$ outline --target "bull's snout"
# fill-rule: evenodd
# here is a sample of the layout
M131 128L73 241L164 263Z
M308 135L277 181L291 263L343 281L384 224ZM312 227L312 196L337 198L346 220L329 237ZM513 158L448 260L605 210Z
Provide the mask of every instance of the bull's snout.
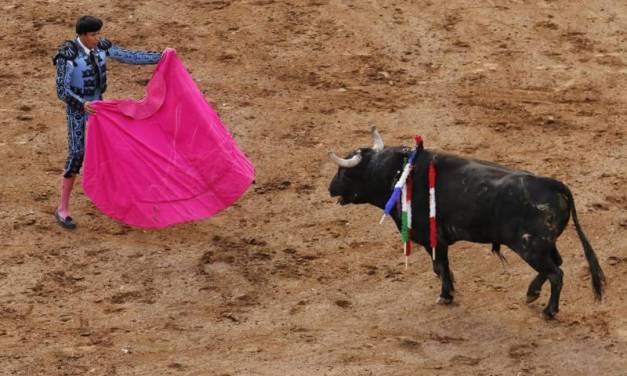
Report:
M343 195L343 191L341 187L342 185L339 179L336 175L331 182L329 188L329 193L332 198L337 197L338 197L337 203L341 205L345 205L348 203L345 199Z

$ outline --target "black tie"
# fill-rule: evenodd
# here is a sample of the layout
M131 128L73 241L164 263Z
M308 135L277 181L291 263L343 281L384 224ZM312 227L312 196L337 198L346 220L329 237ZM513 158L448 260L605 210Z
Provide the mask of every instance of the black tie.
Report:
M94 50L90 50L89 57L90 61L94 67L95 77L96 88L100 90L100 70Z

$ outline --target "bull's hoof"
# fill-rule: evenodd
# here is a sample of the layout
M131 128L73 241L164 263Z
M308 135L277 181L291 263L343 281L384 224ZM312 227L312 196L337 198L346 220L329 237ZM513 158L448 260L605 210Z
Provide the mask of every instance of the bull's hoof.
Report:
M551 320L555 318L555 316L559 311L559 309L551 309L550 307L546 307L543 311L543 315L545 318L546 319Z
M540 297L540 293L537 293L533 294L527 294L526 301L527 304L529 304L535 301Z
M453 302L453 298L451 297L447 298L443 297L438 297L436 303L440 305L448 305L452 303Z

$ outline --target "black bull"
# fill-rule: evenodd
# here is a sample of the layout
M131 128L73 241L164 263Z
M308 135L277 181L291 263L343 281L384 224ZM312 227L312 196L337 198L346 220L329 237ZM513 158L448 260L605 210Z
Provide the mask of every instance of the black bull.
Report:
M605 278L596 256L578 221L573 197L568 187L554 179L536 176L524 171L516 171L494 163L468 159L440 152L433 152L425 149L417 157L413 172L412 225L411 240L421 245L431 254L428 229L429 204L428 199L427 168L429 161L433 161L437 171L436 196L437 239L436 256L433 266L434 272L442 279L442 288L438 303L452 303L454 287L448 261L448 247L460 240L491 244L495 253L499 254L500 244L506 245L526 261L538 274L530 284L527 293L527 303L534 301L539 297L543 283L548 279L551 287L550 299L543 313L552 318L559 310L559 299L562 286L563 273L560 267L562 260L556 247L556 241L565 228L571 214L590 269L593 289L597 300L601 299L605 282ZM344 159L330 153L331 158L340 166L330 185L329 190L332 197L339 196L338 202L343 205L367 203L383 209L402 168L404 159L409 156L411 149L398 147L385 147L377 131L373 127L374 147L356 149ZM394 210L392 217L400 230L400 218Z

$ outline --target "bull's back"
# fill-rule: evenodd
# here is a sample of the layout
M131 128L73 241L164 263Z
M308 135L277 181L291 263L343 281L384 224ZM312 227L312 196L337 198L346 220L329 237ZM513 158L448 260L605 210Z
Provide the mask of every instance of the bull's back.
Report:
M435 157L438 176L436 185L437 217L443 233L449 242L464 240L488 243L492 242L494 221L493 208L497 199L498 192L506 179L517 172L503 166L483 161L464 159L456 156L443 154Z
M476 160L467 160L452 156L444 156L439 162L439 187L436 191L438 211L443 231L451 241L464 240L486 243L509 243L526 233L533 232L539 236L556 237L562 232L569 218L569 207L562 183L553 179L536 176L525 171L518 171L494 163Z

